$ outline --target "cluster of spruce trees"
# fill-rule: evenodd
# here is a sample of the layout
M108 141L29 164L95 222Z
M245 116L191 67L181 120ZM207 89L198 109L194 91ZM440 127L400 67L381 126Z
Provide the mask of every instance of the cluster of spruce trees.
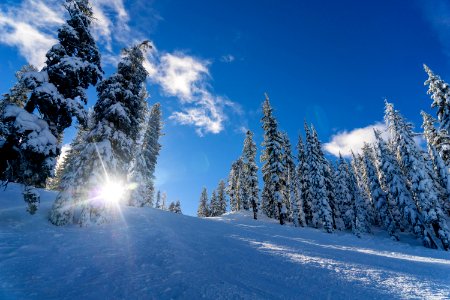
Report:
M206 188L204 187L201 194L200 201L197 213L198 217L213 217L222 215L226 212L227 208L226 190L225 181L221 180L216 190L213 190L210 201L208 198L208 193Z
M154 195L154 171L161 146L158 141L161 135L162 125L160 104L155 104L149 109L147 102L148 95L145 86L148 74L143 65L145 52L151 47L147 41L123 50L121 59L114 74L103 80L100 52L89 30L94 16L89 0L65 0L69 18L58 31L58 42L46 54L47 60L43 69L39 71L31 66L24 67L16 75L18 81L4 97L0 103L0 179L6 183L11 181L25 184L24 198L28 205L29 212L33 214L38 207L39 195L34 188L44 186L55 173L56 161L60 153L64 130L72 125L72 119L76 118L78 122L78 132L63 163L59 164L56 178L50 183L60 191L48 218L54 225L101 223L108 221L112 212L113 204L100 198L99 187L112 183L127 187L124 197L130 206L152 206ZM91 85L96 87L98 99L92 110L88 112L85 107L87 102L86 89Z
M433 100L432 107L437 109L438 121L423 111L423 133L415 133L412 126L394 107L392 103L385 102L385 121L389 138L385 141L378 130L374 130L376 141L370 145L366 143L359 154L352 153L352 158L349 162L341 156L335 163L326 158L316 131L313 126L304 125L305 141L299 136L297 147L297 158L293 156L290 142L287 134L280 131L267 95L263 105L262 126L264 130L264 137L261 159L262 164L263 187L259 201L257 170L255 162L256 150L250 131L246 135L242 156L232 164L227 187L231 211L246 210L252 208L256 220L258 206L267 217L279 219L280 225L290 221L296 226L321 228L330 233L336 230L349 230L358 236L364 233L371 233L374 227L384 228L394 240L399 240L399 232L411 233L422 239L424 246L449 250L450 232L447 223L450 213L450 86L426 66L424 66L429 77L425 84L429 86L428 92ZM426 150L421 148L414 139L418 136L423 136L427 144ZM205 216L199 209L199 216Z
M159 190L156 195L156 202L154 208L172 212L175 213L182 214L181 208L181 204L179 200L171 202L168 207L166 206L167 196L165 192L161 193ZM153 207L153 202L149 205Z

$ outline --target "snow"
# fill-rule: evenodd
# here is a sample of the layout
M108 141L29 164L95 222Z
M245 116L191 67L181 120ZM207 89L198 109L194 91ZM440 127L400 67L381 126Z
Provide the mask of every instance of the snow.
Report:
M377 231L372 235L364 235L360 239L349 233L328 234L316 229L281 226L275 220L262 217L257 221L252 219L252 212L231 213L220 217L201 219L149 208L122 207L122 217L108 225L85 227L72 226L58 227L52 225L46 220L56 193L40 190L41 206L34 216L27 215L25 203L21 199L22 186L11 183L5 191L0 191L0 299L99 299L169 299L173 298L194 299L262 299L374 299L413 298L445 299L450 297L450 253L424 248L419 241L405 235L400 235L401 242L392 241L385 231Z

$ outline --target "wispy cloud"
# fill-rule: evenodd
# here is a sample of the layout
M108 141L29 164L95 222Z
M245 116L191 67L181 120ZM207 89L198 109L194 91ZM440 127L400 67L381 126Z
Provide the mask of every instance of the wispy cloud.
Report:
M446 0L417 0L418 3L423 12L426 19L428 21L435 32L443 48L446 55L450 57L450 2Z
M229 109L238 113L240 112L239 106L225 97L214 94L210 84L211 77L209 71L210 62L180 52L168 53L158 51L153 43L153 49L149 53L145 65L152 81L160 85L164 95L178 97L180 108L169 117L180 124L194 126L199 135L210 133L216 134L224 130L224 122L228 119L225 111ZM44 65L46 52L56 43L56 36L57 30L65 20L65 10L60 0L24 0L17 5L5 4L0 4L0 42L18 49L20 54L30 63L40 68ZM122 0L92 0L94 16L92 32L102 51L103 62L110 65L116 65L120 59L120 55L114 53L116 46L125 47L142 40L145 34L133 29L132 36L129 24L130 17ZM223 57L226 62L230 62L235 59L231 54Z
M180 101L181 107L179 111L175 111L169 118L183 125L190 125L196 127L196 131L201 137L206 133L218 134L224 129L224 123L227 118L225 111L226 107L238 112L239 108L237 104L221 96L214 95L209 86L210 74L208 69L210 62L193 57L180 52L158 55L153 52L153 56L149 59L147 66L151 79L160 85L165 95L177 97Z
M46 59L45 54L56 42L57 29L64 23L65 10L61 1L53 0L25 0L17 5L0 4L0 42L18 49L20 54L30 63L40 68L43 66ZM107 50L112 51L111 44L113 40L126 34L128 30L128 15L126 11L122 0L94 0L92 3L95 18L93 22L93 33L98 42L105 46Z
M235 57L233 55L229 54L225 55L223 55L220 60L225 63L230 63L234 61L235 61Z
M358 153L360 152L365 142L368 143L372 143L376 141L373 130L376 129L381 131L383 138L387 139L388 135L385 124L380 122L364 127L354 129L350 131L343 131L339 133L332 136L330 142L324 144L324 149L331 154L337 156L341 153L345 157L351 157L351 151Z

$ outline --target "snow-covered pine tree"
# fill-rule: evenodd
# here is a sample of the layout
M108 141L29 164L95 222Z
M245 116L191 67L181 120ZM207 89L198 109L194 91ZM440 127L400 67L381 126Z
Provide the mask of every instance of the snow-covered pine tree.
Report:
M309 164L312 156L312 148L313 142L311 133L308 125L305 120L304 127L305 135L304 156L304 160L302 170L302 187L304 203L304 208L306 224L309 226L312 226L313 214L314 207L313 206L313 190L312 175L314 171L313 167Z
M135 149L138 153L134 159L132 167L129 176L131 182L137 184L137 188L132 191L130 198L130 205L137 206L153 206L154 184L154 175L158 156L161 149L161 144L159 143L159 139L162 135L162 115L159 102L152 106L148 117L148 121L143 138L142 145L140 145L140 149Z
M332 211L333 228L339 230L344 230L344 224L342 218L341 211L338 205L338 201L336 197L336 180L335 175L336 171L333 164L324 157L325 171L325 179L329 204Z
M242 204L241 200L243 196L244 181L240 179L243 177L243 165L242 158L240 158L233 163L228 177L228 181L227 192L230 198L230 211L238 211L242 208Z
M442 206L450 216L450 174L449 169L446 165L441 156L439 155L434 142L438 140L438 134L436 128L433 126L436 122L432 116L422 111L421 114L423 118L423 122L422 127L424 130L424 136L427 142L427 146L429 155L437 178L436 177L435 183L440 187L441 193L441 197Z
M207 189L204 187L201 194L199 205L197 212L197 216L200 217L207 217L209 216L208 205L208 196Z
M388 209L386 211L380 210L381 217L385 220L385 226L388 226L388 232L394 233L398 228L401 232L410 227L415 234L420 235L420 230L421 224L418 218L418 212L407 185L407 181L402 172L393 152L392 152L387 143L383 140L379 131L374 130L376 141L375 145L376 165L382 189L386 192ZM392 222L390 222L389 217L392 217Z
M62 190L53 206L49 221L56 225L62 225L74 222L78 223L82 226L94 223L99 224L108 222L114 210L116 203L99 194L103 186L114 185L120 193L125 193L127 175L135 144L138 137L139 127L144 117L146 102L145 82L147 77L147 73L143 65L144 59L144 53L149 47L149 43L146 41L123 51L123 59L119 62L117 72L101 82L97 87L98 100L94 107L94 111L92 115L91 127L86 137L86 145L80 154L79 163L76 167L73 185L70 189L75 189L72 193ZM80 218L73 220L73 209L81 209Z
M313 126L311 126L310 133L306 140L305 153L306 159L308 166L309 188L309 192L311 199L312 216L311 225L316 228L323 227L327 232L331 233L333 230L333 224L332 211L329 202L325 176L327 167L321 145L316 132Z
M167 210L166 201L167 203L167 196L166 192L162 192L161 195L161 210Z
M380 214L380 210L383 210L386 216L387 202L387 197L381 186L378 176L377 170L375 164L375 156L374 149L369 144L365 143L362 149L363 153L362 160L363 181L365 186L368 190L367 192L370 197L371 203L371 208L373 212L374 222L375 225L379 226L383 224L387 224L387 220L383 221Z
M177 200L175 204L175 210L174 212L178 214L182 214L181 205L179 200Z
M211 197L209 208L209 216L213 217L218 216L219 216L219 205L217 195L215 190L213 190Z
M296 201L298 209L299 217L298 222L302 227L306 226L305 211L311 209L306 204L304 199L305 191L305 183L303 177L305 173L305 157L304 148L301 136L299 135L298 139L297 148L298 153L297 157L298 161L295 174L295 188L296 192L295 193Z
M254 219L256 220L258 211L259 195L258 178L257 174L258 168L256 164L256 145L253 139L253 134L249 129L246 133L246 138L245 138L242 156L244 165L244 187L246 190L246 194L248 198L248 203L251 207L253 212ZM245 203L244 208L245 210Z
M175 204L173 201L169 204L168 211L171 212L175 213Z
M424 237L424 244L429 247L441 248L438 239L446 251L449 248L450 232L447 226L445 217L440 204L436 187L430 175L427 171L427 167L422 152L418 147L414 140L411 125L405 121L398 111L395 110L393 104L386 102L385 117L385 121L393 139L393 145L402 170L409 182L409 186L415 203L419 212L419 217L423 225L422 234Z
M84 105L88 102L85 90L91 85L95 86L102 77L102 72L100 54L90 30L91 24L94 17L92 8L88 0L66 0L65 7L69 14L69 18L58 31L58 42L46 54L47 60L42 71L28 73L27 82L33 91L25 109L31 113L37 108L49 125L52 132L55 136L61 135L65 129L72 124L72 118L76 117L81 124L85 124L86 116Z
M432 102L431 107L433 108L437 108L437 116L439 121L440 129L433 141L434 146L436 147L447 166L450 166L450 86L431 70L428 66L424 65L424 68L429 77L424 84L428 86L427 94L431 95Z
M160 190L158 190L156 196L155 208L160 209L161 209L161 194Z
M264 140L262 144L264 148L261 157L261 162L263 162L262 172L263 174L264 186L267 203L265 203L263 208L268 217L278 217L280 224L284 224L282 213L283 193L282 178L285 166L283 165L282 158L282 139L277 127L278 127L277 122L273 114L273 110L270 104L268 95L266 93L266 98L263 104L263 110L262 127L264 131Z
M367 217L366 202L359 185L357 179L355 172L356 171L355 164L353 159L352 164L348 169L349 175L349 189L351 193L353 206L354 218L352 224L352 231L356 236L361 237L362 233L370 232L369 225L367 221Z
M0 103L0 180L20 182L24 184L24 189L23 196L28 205L28 210L32 215L36 212L40 199L35 187L44 187L46 178L52 174L55 163L55 158L59 150L57 145L58 141L55 136L51 133L47 122L42 119L38 116L27 112L23 107L27 98L28 89L24 82L25 72L32 67L25 67L16 74L17 78L17 82L8 95L7 93Z
M335 187L336 207L340 210L343 223L343 229L352 229L355 214L353 205L352 200L352 194L350 190L350 182L349 167L347 163L343 158L341 154L339 154L339 158L337 168L335 175ZM339 225L338 229L341 229Z
M285 166L283 175L282 176L283 197L283 202L286 208L286 216L289 221L293 221L294 215L293 209L295 206L295 218L294 225L297 226L299 225L298 220L298 207L296 202L295 193L295 168L294 157L293 157L291 144L287 133L283 132L281 133L282 145L282 164Z
M363 197L365 204L364 208L366 212L367 217L366 222L368 231L370 231L370 225L379 225L379 221L371 196L369 183L366 172L365 168L364 157L360 154L355 155L352 151L353 160L352 164L360 191L362 197ZM370 149L366 151L370 151Z
M0 180L7 182L21 182L20 173L20 165L21 149L20 145L23 141L23 136L26 130L29 134L33 134L31 128L24 128L23 123L8 115L5 115L8 106L12 106L15 110L19 111L19 108L23 108L27 101L30 90L29 90L24 81L24 74L28 72L37 71L32 65L24 65L15 75L17 81L8 93L4 94L0 102L0 157L3 157L0 161Z
M219 216L224 214L225 212L226 214L227 206L226 191L225 182L222 180L221 180L217 188L217 195L219 207L218 214Z

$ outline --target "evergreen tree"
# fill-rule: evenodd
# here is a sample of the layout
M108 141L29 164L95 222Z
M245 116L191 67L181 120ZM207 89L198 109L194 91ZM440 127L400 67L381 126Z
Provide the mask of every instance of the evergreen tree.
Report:
M227 206L226 191L225 184L225 183L222 179L219 183L217 190L218 211L217 213L219 216L224 214L225 212L226 214Z
M313 190L312 175L314 171L313 167L309 164L312 156L312 146L313 142L311 133L309 127L305 121L304 125L304 129L306 138L304 148L304 158L302 170L302 187L304 203L304 210L306 223L308 226L312 226L313 214Z
M343 222L343 226L337 226L337 229L352 229L353 225L354 216L355 214L352 201L352 195L350 189L350 176L348 168L348 165L341 155L339 153L339 157L338 166L335 174L336 180L335 179L336 184L335 187L336 207L340 210L340 214Z
M422 126L424 130L424 136L427 142L427 146L429 155L435 172L436 180L433 181L437 184L440 191L440 197L443 208L448 212L446 213L450 215L450 176L449 169L446 165L442 158L438 153L436 146L436 142L439 136L435 127L434 128L435 121L432 116L422 111L423 122Z
M158 190L156 197L156 199L155 208L160 209L162 209L161 202L161 192Z
M94 107L92 118L92 125L86 137L86 145L80 154L79 163L74 171L75 181L70 189L75 189L72 193L62 190L53 207L49 220L56 225L62 225L73 222L78 223L83 226L92 223L100 224L109 221L115 210L116 203L99 194L99 189L110 184L123 190L126 188L126 179L130 162L133 156L133 152L139 132L139 127L144 117L146 102L145 82L147 77L147 72L143 66L144 58L144 52L149 46L147 41L123 51L123 57L118 66L117 73L104 80L97 86L98 100ZM73 220L73 209L82 209L79 219Z
M450 233L438 197L438 192L434 183L428 172L426 163L420 150L413 139L413 133L411 127L398 112L394 110L394 106L386 101L385 120L393 139L393 145L402 170L408 180L412 196L419 212L418 216L422 222L421 234L424 238L424 244L429 247L442 247L436 239L440 240L440 242L445 250L449 248Z
M450 93L450 86L445 82L428 67L424 64L424 68L429 77L424 84L429 86L427 94L430 94L433 101L431 107L433 108L437 108L437 115L440 125L440 130L434 138L433 143L439 151L442 158L448 167L450 164Z
M229 174L228 181L227 192L230 198L230 211L239 211L242 206L241 200L243 196L243 187L244 181L242 180L243 176L242 172L243 166L242 158L240 158L233 163Z
M264 149L260 160L264 163L262 169L265 191L266 189L267 202L263 208L268 217L274 217L278 215L280 224L283 225L284 223L282 212L283 194L282 178L285 166L283 165L282 158L282 139L277 127L277 122L273 114L273 110L270 104L267 94L263 106L263 111L264 115L262 119L264 134L264 140L262 145Z
M392 153L387 144L381 137L381 132L374 130L375 136L377 141L375 145L377 168L381 186L386 193L387 199L387 210L380 209L380 213L389 232L394 234L398 229L404 231L409 224L415 234L420 234L420 221L418 218L418 212L408 188L406 179L403 175L394 154Z
M171 212L175 213L175 204L173 201L169 204L168 211Z
M208 196L207 189L204 187L201 194L199 205L197 212L197 216L200 217L208 217L209 215L208 206Z
M296 219L293 224L298 227L298 209L295 196L295 167L294 158L292 154L292 150L290 141L286 132L281 133L282 145L282 164L285 166L284 171L282 178L283 196L284 194L283 203L286 208L286 217L288 217L290 221L292 221L294 212L292 210L294 206L296 211L295 213Z
M307 208L304 198L305 192L305 187L304 189L305 183L303 177L305 174L305 157L304 148L301 136L299 136L297 145L298 157L297 155L298 163L296 168L295 177L295 194L298 211L299 217L298 222L302 227L306 226L305 212L309 207Z
M166 202L167 200L167 194L164 192L162 192L161 195L161 202L160 209L163 210L167 210Z
M369 232L368 224L367 223L367 219L366 202L361 192L361 189L358 183L355 172L355 165L354 164L348 169L349 175L349 188L352 198L353 210L354 214L353 216L354 218L352 222L352 231L356 236L360 237L362 233Z
M211 197L209 211L209 216L213 217L218 216L219 216L219 213L220 209L218 200L217 195L215 190L214 190Z
M259 198L258 193L259 195L258 179L257 174L258 168L256 164L256 145L253 139L253 134L249 129L246 134L242 156L244 165L244 187L246 190L246 195L249 199L245 203L248 203L252 208L253 214L255 221L257 218ZM247 206L244 204L244 210Z
M326 167L324 155L321 149L321 145L314 127L311 127L311 132L307 138L305 149L306 158L308 166L308 176L309 180L308 185L311 198L312 217L311 224L314 228L322 227L330 234L333 230L333 221L331 208L329 202L326 184Z
M177 200L175 204L175 208L174 212L178 214L182 214L181 205L179 200Z

